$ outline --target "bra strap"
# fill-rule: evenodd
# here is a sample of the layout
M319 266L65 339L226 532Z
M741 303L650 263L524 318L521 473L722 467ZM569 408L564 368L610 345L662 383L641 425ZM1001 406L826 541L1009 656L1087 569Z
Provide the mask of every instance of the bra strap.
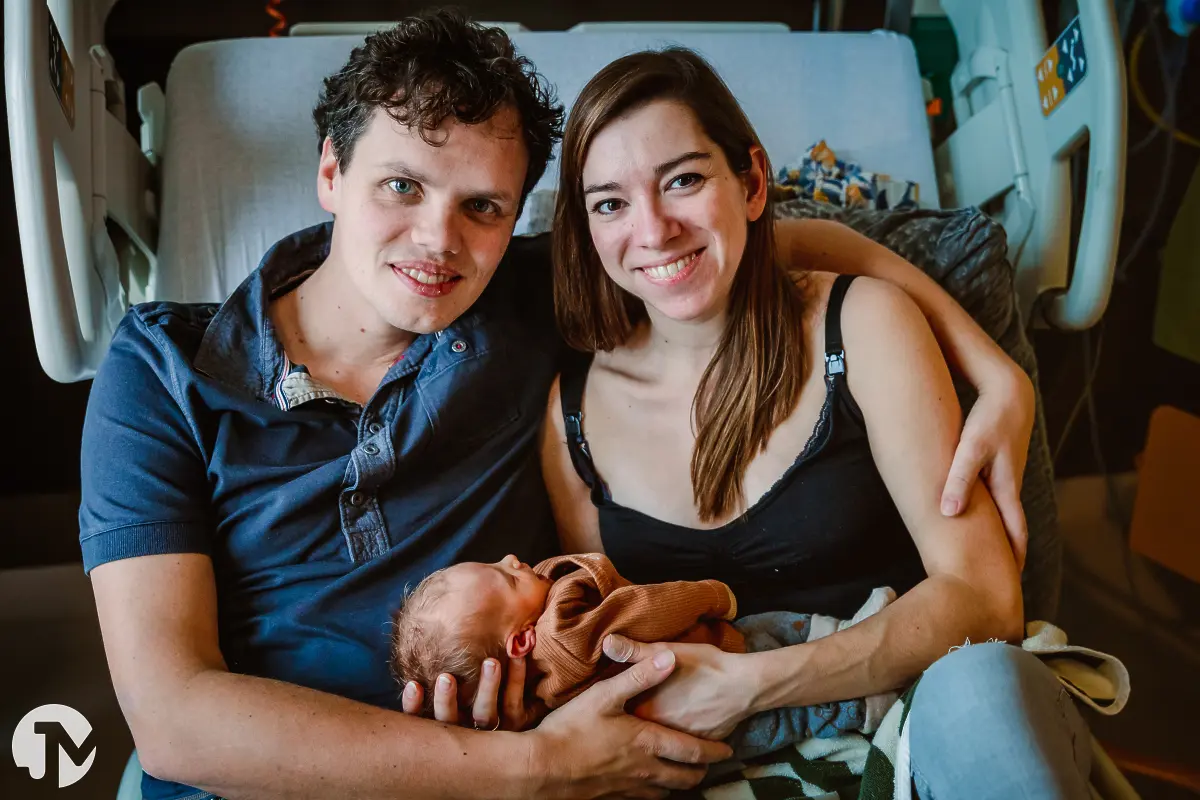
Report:
M825 374L830 377L845 374L845 353L842 339L841 320L841 312L844 299L850 285L857 276L840 274L836 277L829 295L825 320Z
M592 500L598 504L603 497L603 484L598 477L582 427L582 403L585 386L592 359L590 354L573 354L564 361L559 378L560 401L563 415L568 451L573 465L578 475L592 491Z

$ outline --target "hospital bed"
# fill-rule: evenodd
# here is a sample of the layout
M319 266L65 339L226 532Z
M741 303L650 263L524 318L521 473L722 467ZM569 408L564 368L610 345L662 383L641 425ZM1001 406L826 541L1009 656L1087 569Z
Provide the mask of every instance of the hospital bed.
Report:
M125 87L102 43L105 16L117 0L5 0L5 75L19 234L38 354L46 374L62 382L91 377L125 308L144 299L223 300L279 236L324 217L313 192L317 146L309 116L322 77L337 68L363 33L309 26L310 35L204 43L184 50L172 65L165 96L158 86ZM795 162L806 147L823 138L842 157L918 185L923 206L984 206L999 216L1007 231L1025 318L1075 330L1093 325L1105 309L1112 279L1123 198L1125 101L1123 61L1110 0L1080 0L1078 69L1083 78L1046 114L1042 100L1063 86L1038 87L1048 43L1038 0L941 0L956 33L961 60L952 77L957 131L935 151L930 143L921 78L910 40L893 33L801 33L773 24L582 25L570 31L534 32L509 24L516 45L553 81L567 104L597 69L625 51L671 41L694 47L712 60L744 105L776 167ZM1085 199L1071 197L1068 158L1085 138L1090 141ZM1071 259L1068 241L1072 202L1083 202L1080 244ZM141 123L137 138L124 125L128 104L135 104ZM537 189L551 190L558 175L553 161Z
M354 26L297 26L288 37L209 42L187 48L174 60L166 86L125 87L103 43L104 20L117 0L5 0L5 80L19 232L38 356L46 373L60 382L91 378L127 306L145 300L220 301L230 294L277 238L325 218L314 191L318 147L310 115L323 77L339 68L364 31ZM1076 35L1051 65L1042 58L1050 46L1038 0L940 0L956 33L960 58L951 80L958 130L934 150L912 41L895 33L805 33L774 24L586 24L567 31L536 32L505 23L516 44L555 85L568 107L590 75L620 54L669 42L693 47L712 61L748 112L776 168L795 163L813 142L824 139L842 158L919 185L921 206L984 206L1006 226L1024 318L1073 330L1092 326L1104 311L1110 290L1122 210L1125 139L1124 63L1110 0L1081 0ZM1068 160L1085 139L1089 142L1085 198L1071 197ZM1104 797L1135 796L1099 751L1097 780ZM1072 203L1083 202L1077 251L1068 253ZM559 174L553 161L534 193L551 192ZM124 124L130 103L141 121L137 137ZM532 201L517 233L534 225Z

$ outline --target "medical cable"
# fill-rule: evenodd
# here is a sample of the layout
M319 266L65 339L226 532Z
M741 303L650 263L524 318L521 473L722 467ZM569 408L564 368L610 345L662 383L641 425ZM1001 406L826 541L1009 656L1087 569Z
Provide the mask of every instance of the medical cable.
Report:
M1115 268L1116 280L1124 281L1129 267L1140 253L1159 218L1172 174L1177 137L1173 135L1167 139L1159 181L1159 188L1155 194L1145 223L1125 256ZM1139 34L1134 46L1144 39L1148 30L1154 38L1159 55L1166 91L1165 118L1157 118L1167 125L1163 129L1170 132L1175 130L1174 123L1177 112L1178 91L1186 63L1186 41L1177 67L1172 74L1160 30L1157 24L1158 14L1153 14L1145 27ZM1137 58L1131 54L1130 61L1130 83L1134 86Z
M283 0L267 0L265 11L267 15L276 20L269 31L268 36L273 37L277 37L282 36L287 27L287 21L285 16L280 7Z
M1159 51L1160 60L1165 64L1165 55L1162 49L1161 36L1153 18L1135 38L1129 55L1129 86L1135 101L1141 110L1155 125L1178 141L1193 147L1200 148L1200 139L1176 128L1173 121L1166 119L1175 99L1175 93L1186 62L1186 40L1181 40L1182 57L1176 73L1172 80L1173 84L1168 102L1162 114L1155 110L1146 95L1139 78L1139 64L1141 52L1148 32L1153 31ZM1164 86L1168 83L1168 77L1164 71Z

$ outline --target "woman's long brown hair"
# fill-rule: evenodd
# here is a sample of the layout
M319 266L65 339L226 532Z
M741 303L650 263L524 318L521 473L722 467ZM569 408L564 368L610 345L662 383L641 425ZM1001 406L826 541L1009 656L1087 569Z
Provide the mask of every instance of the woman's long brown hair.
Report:
M719 146L733 171L745 175L751 167L750 149L762 143L729 89L707 62L691 50L673 48L627 55L607 66L585 86L570 113L563 138L559 185L553 228L554 292L557 320L568 345L586 352L609 351L625 343L647 314L643 302L619 287L606 275L591 238L582 186L582 169L595 135L614 120L655 100L674 100L689 106L707 136ZM805 373L803 330L804 301L801 289L776 260L773 203L769 191L763 214L748 224L746 248L732 285L726 329L700 382L692 405L697 435L690 466L693 495L701 520L710 521L746 508L741 485L747 468L777 427L789 417L797 404ZM768 161L765 180L772 178Z

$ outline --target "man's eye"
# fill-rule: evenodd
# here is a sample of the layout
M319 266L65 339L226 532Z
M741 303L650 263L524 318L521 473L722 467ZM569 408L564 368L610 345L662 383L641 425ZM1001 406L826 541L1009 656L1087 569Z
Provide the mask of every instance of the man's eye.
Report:
M413 182L405 179L393 179L388 182L388 186L397 194L406 195L412 194L416 188Z
M696 185L702 180L702 176L696 173L688 173L679 176L672 180L667 188L689 188Z
M593 212L602 215L609 215L614 213L620 209L622 201L615 199L607 199L599 202L593 206Z
M494 202L484 199L477 199L470 201L471 210L477 213L484 214L499 214L499 208Z

